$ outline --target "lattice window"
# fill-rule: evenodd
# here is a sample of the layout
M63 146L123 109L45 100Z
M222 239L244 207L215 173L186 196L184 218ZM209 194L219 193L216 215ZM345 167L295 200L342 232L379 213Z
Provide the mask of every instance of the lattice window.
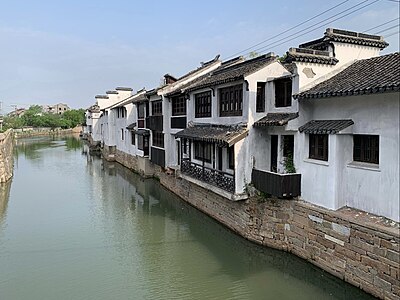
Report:
M379 135L353 135L353 160L355 161L371 163L375 164L379 164Z
M211 110L212 106L211 99L211 92L209 91L207 92L206 92L195 94L195 118L211 117Z
M219 90L219 99L220 115L221 117L226 116L241 116L243 107L243 89L242 85L237 85L231 87L223 88Z
M176 97L173 97L172 100L172 116L175 116L186 115L186 100L184 96L180 96Z
M328 161L328 135L326 134L310 134L309 137L309 158L321 160Z
M278 107L286 107L291 106L292 100L292 79L290 78L283 78L285 79L281 79L275 80L275 106Z

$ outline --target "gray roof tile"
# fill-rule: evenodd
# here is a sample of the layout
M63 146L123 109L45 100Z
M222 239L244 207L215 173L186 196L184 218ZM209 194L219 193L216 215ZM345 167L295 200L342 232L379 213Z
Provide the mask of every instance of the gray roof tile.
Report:
M229 126L225 125L205 124L196 124L181 131L176 134L176 138L186 138L191 140L209 142L215 143L219 144L223 146L231 146L246 136L248 131L246 127L242 125L235 125Z
M350 119L346 120L313 120L300 127L299 126L299 131L302 132L309 134L335 134L348 127L354 124L354 122Z
M256 58L239 63L231 65L226 66L222 65L218 68L212 72L204 76L199 80L188 86L185 91L188 92L200 89L205 87L212 86L225 83L232 82L244 79L245 76L255 72L273 62L277 61L276 56L264 55Z
M368 34L349 31L338 29L328 28L324 34L325 37L299 45L300 48L310 48L317 49L324 48L324 45L331 41L345 43L361 45L375 47L382 49L386 48L389 44L383 40L383 36L372 35Z
M286 125L289 121L298 117L298 113L268 113L266 116L259 120L255 122L253 126L255 127L276 126L281 126Z
M400 53L396 52L388 55L367 59L357 61L336 75L308 90L295 95L292 97L299 99L321 98L328 97L349 96L354 95L389 92L400 90Z

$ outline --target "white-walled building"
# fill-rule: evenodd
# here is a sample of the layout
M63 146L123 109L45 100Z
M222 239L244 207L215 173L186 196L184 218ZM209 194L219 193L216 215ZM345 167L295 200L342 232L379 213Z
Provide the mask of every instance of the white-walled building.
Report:
M251 156L251 150L256 142L250 129L260 115L256 109L260 83L279 78L284 78L292 75L278 60L272 53L249 60L238 58L224 63L217 69L186 87L183 91L189 98L187 110L187 119L190 126L176 134L180 141L182 149L181 164L181 173L184 178L211 190L232 200L238 200L247 198L246 190L251 181L253 162Z
M232 200L247 199L249 184L268 194L279 197L299 197L308 202L335 210L347 205L399 221L399 53L379 57L379 52L388 45L382 37L335 29L327 29L323 38L302 44L297 48L290 48L285 58L280 60L271 53L246 61L242 56L222 63L217 57L178 79L167 74L161 87L149 91L141 90L132 96L132 89L122 88L107 92L105 96L96 96L97 104L90 111L91 121L87 122L94 141L102 141L104 156L110 160L118 150L120 155L134 158L133 168L145 175L152 175L154 165L162 166L161 171L172 173L170 169L179 170L182 178Z
M400 120L399 116L400 60L400 53L391 54L357 61L338 74L310 89L295 95L299 102L303 125L299 127L299 133L295 164L302 174L302 199L332 209L336 209L347 206L384 216L399 221L399 184L400 180L399 171L399 128Z

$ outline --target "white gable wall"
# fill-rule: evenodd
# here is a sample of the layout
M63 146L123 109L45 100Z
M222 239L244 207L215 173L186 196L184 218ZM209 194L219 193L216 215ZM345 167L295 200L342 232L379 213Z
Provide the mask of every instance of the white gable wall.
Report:
M349 134L338 134L329 136L329 147L328 162L308 159L308 134L298 134L298 142L300 146L296 148L295 163L296 168L302 173L302 198L307 201L333 209L337 209L343 206L349 206L379 215L382 215L397 221L399 220L399 163L399 102L398 93L388 93L370 95L328 98L315 100L301 100L302 110L300 114L307 115L305 122L313 119L318 120L351 119L355 122L351 129L354 134L364 134L379 135L379 149L380 153L379 164L375 166L361 163L353 162L353 136Z

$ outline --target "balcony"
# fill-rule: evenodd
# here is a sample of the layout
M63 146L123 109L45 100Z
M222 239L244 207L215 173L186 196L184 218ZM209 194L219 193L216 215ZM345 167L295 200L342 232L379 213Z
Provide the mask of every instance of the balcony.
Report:
M186 116L179 116L175 117L171 117L171 128L183 129L186 128L187 123L187 119Z
M301 174L293 173L295 174L280 174L272 172L264 171L253 169L252 174L252 182L257 189L265 193L281 198L290 198L300 196L301 192Z
M163 117L162 115L159 115L155 116L150 116L146 118L146 128L156 131L163 131Z
M193 178L215 186L224 190L231 193L235 193L235 180L234 175L221 171L203 166L190 161L189 159L184 159L181 164L181 173L187 175Z

